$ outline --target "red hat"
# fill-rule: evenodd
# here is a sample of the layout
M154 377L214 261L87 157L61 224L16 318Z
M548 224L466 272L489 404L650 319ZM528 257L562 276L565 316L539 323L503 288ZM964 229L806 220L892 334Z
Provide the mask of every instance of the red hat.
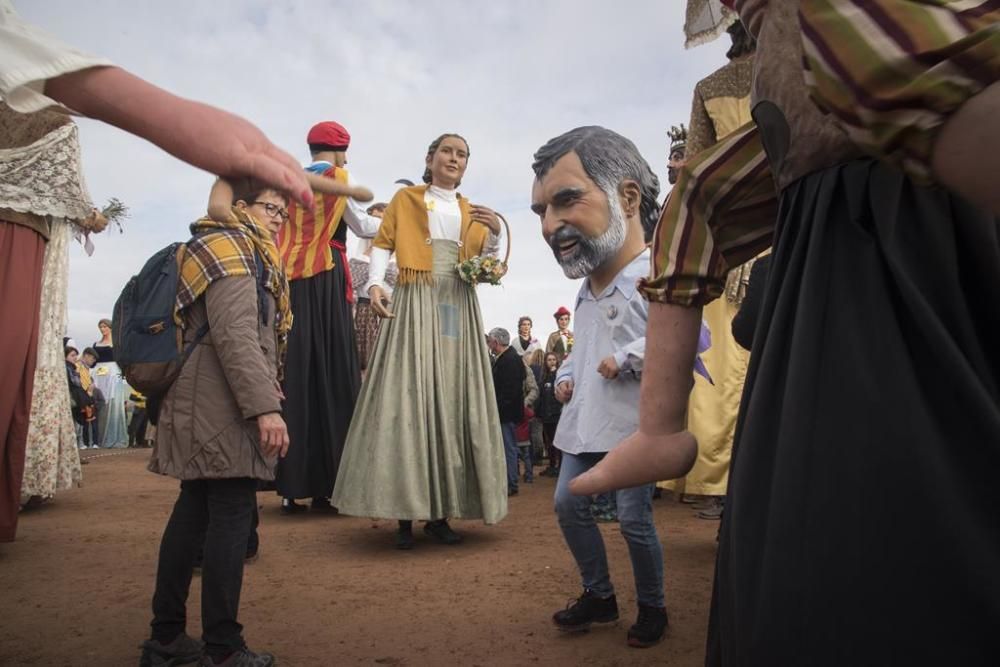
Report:
M329 147L334 150L342 151L346 151L350 143L350 136L346 129L338 123L331 121L324 121L313 126L310 130L307 136L307 143L311 145L317 144Z
M564 306L562 306L554 313L553 318L557 319L562 316L568 316L572 313Z

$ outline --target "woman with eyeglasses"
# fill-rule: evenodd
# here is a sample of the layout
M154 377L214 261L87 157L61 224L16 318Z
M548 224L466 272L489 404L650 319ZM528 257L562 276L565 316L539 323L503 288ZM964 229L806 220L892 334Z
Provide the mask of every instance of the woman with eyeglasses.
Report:
M287 452L290 437L282 415L280 382L291 317L288 284L274 237L287 215L287 196L260 183L245 181L219 183L213 190L213 206L234 189L229 215L220 220L205 217L193 223L180 273L178 303L186 345L194 341L204 324L210 325L160 403L155 445L148 469L180 480L180 491L160 543L150 640L144 642L141 664L186 664L200 658L213 664L269 666L274 658L248 650L237 619L245 556L253 534L258 484L274 479L277 459ZM185 632L186 604L193 570L200 552L202 575L202 642L192 639Z

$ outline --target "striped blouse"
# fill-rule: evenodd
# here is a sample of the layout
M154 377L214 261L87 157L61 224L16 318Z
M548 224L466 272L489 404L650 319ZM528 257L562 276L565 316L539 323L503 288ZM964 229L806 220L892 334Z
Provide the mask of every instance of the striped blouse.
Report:
M660 218L651 256L651 276L640 285L649 300L688 306L702 305L722 295L727 271L769 247L777 216L777 191L801 176L864 152L898 164L922 183L930 179L930 152L934 138L950 114L966 100L1000 78L1000 0L747 0L737 3L743 21L760 39L755 68L757 98L777 102L790 126L790 148L771 171L757 128L750 123L692 159L682 170ZM766 49L785 34L804 40L800 49ZM779 81L782 74L799 67L798 81ZM830 115L821 115L802 98L806 93ZM802 77L800 53L805 53L805 93Z
M314 208L308 211L293 201L288 206L289 221L283 225L279 234L278 247L283 260L288 280L304 279L331 270L334 266L334 255L329 245L342 221L347 202L345 197L316 193ZM343 183L347 183L347 171L341 168L331 167L322 174Z

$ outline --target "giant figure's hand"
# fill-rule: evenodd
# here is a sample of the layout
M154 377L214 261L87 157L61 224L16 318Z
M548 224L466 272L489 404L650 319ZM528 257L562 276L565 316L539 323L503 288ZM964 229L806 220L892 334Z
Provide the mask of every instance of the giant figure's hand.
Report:
M277 147L254 125L241 117L211 106L178 97L118 67L95 67L63 75L46 81L45 94L81 114L110 124L148 140L179 159L217 175L228 177L252 176L286 193L305 205L312 206L313 196L302 168L292 156Z
M637 431L623 441L608 453L602 461L585 473L570 481L570 491L577 495L594 495L617 489L629 488L653 482L683 477L689 472L697 457L697 444L693 435L687 431L661 436L650 436Z

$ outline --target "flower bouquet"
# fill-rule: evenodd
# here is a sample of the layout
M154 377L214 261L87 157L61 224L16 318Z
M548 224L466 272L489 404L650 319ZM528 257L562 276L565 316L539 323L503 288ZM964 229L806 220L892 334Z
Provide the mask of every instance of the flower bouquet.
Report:
M456 269L463 280L472 284L483 283L498 285L507 271L507 264L498 258L490 256L475 256L456 265Z
M509 269L507 263L509 259L511 247L511 238L509 225L503 215L497 214L507 231L507 247L505 256L502 260L496 257L478 255L456 264L456 269L460 277L465 281L473 285L483 283L494 285L498 285Z

